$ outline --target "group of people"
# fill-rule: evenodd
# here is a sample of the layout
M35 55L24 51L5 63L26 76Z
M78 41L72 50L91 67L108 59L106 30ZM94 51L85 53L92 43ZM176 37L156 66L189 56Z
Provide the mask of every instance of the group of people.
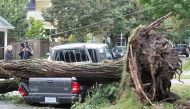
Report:
M28 42L24 42L23 44L22 42L20 49L19 48L19 53L18 53L21 59L25 60L30 59L31 56L33 56L33 51L31 47L30 49ZM6 48L5 55L5 60L7 61L11 61L13 58L12 50L12 46L10 45L9 44Z

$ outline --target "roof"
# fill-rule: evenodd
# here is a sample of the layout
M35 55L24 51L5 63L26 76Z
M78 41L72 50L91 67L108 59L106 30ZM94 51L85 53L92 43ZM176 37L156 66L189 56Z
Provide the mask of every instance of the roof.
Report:
M84 47L88 48L92 48L93 49L98 48L107 47L107 44L97 43L73 43L71 44L65 44L57 46L54 46L53 49L63 49L74 48L78 48L86 46Z
M38 11L28 11L27 14L27 18L25 19L29 20L30 18L31 17L36 19L37 20L45 21L44 20L44 19L42 15L42 12Z
M14 25L13 27L7 20L0 16L0 29L14 29Z

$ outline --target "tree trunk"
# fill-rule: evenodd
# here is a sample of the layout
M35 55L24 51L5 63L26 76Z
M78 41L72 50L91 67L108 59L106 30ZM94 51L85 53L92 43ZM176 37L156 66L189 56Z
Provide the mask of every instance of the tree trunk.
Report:
M5 72L0 71L0 78L3 79L7 79L11 77L10 75L3 73Z
M94 64L90 63L80 64L75 64L60 62L51 61L43 60L16 60L14 61L10 61L8 62L4 61L0 61L0 65L1 71L2 71L6 74L14 76L12 77L20 78L24 79L32 77L77 77L80 81L92 83L95 82L100 82L117 81L119 80L121 75L122 69L122 60L114 61L105 61L102 63L98 63Z
M0 92L1 94L4 93L8 92L15 91L18 89L18 85L16 81L17 80L6 80L4 81L0 81Z

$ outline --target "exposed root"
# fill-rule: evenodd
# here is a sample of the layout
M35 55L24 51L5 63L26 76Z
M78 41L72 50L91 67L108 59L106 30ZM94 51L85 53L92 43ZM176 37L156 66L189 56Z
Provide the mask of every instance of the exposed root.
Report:
M172 47L167 39L160 34L159 33L156 28L158 26L163 22L163 20L170 16L171 12L165 16L162 17L148 26L146 27L139 26L135 31L129 43L129 49L127 61L127 72L129 72L133 81L132 82L131 84L135 87L137 94L140 100L146 99L150 102L149 103L153 105L151 101L164 101L168 99L171 99L169 95L170 92L171 82L170 80L172 79L174 75L179 75L179 79L180 81L180 76L182 72L181 61L177 53Z

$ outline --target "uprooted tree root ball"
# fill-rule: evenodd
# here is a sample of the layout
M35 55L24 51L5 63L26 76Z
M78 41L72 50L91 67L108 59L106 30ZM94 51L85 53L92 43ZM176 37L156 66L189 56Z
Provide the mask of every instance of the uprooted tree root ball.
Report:
M165 16L152 23L152 24L147 27L140 26L135 30L129 43L129 46L127 62L127 72L129 72L132 80L131 85L135 87L138 96L141 100L145 98L151 103L151 101L163 101L167 100L172 99L169 95L170 94L171 80L175 74L181 75L180 74L182 73L181 68L181 61L177 53L173 48L170 42L164 37L160 34L159 33L155 27L159 26L162 21L170 15L171 14L169 14Z

